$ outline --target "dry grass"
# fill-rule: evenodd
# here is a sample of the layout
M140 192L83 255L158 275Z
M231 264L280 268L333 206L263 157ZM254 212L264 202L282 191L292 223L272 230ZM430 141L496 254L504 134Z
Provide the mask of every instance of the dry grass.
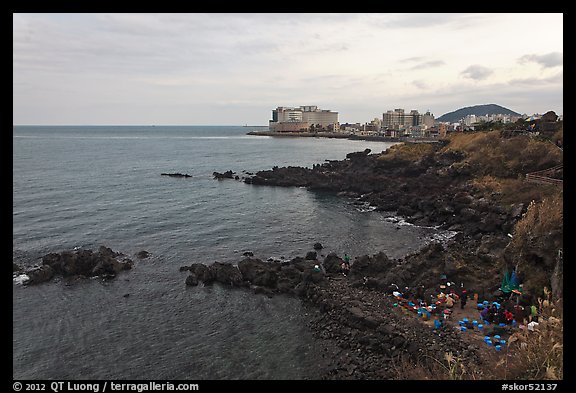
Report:
M503 178L517 178L527 173L549 168L562 162L562 152L553 145L547 141L536 140L526 136L518 136L510 138L500 138L500 131L491 131L487 132L461 133L452 134L449 138L450 143L441 149L439 153L454 151L462 152L466 156L465 161L473 171L476 176L493 176Z
M435 151L435 147L433 144L425 143L402 143L391 146L384 154L379 157L379 160L387 162L393 161L412 162L416 162L433 155Z
M536 184L527 182L522 178L502 178L491 175L485 175L474 178L471 183L475 190L481 195L494 198L503 204L523 203L527 205L532 201L539 201L552 196L558 193L558 187L553 185L545 184Z
M533 332L526 329L515 333L509 338L506 349L508 356L500 360L496 368L500 374L496 376L505 379L538 380L556 380L563 379L563 332L562 299L553 301L550 296L550 291L544 287L544 298L538 298L539 310L539 324Z
M563 233L563 193L559 192L544 199L539 203L532 201L528 207L521 220L519 220L515 226L513 239L510 243L510 248L520 250L526 247L526 245L540 238L546 238L551 233L559 231Z

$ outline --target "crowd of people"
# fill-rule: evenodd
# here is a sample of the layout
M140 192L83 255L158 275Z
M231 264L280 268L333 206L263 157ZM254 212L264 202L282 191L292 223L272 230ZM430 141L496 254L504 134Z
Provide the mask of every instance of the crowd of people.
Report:
M425 319L435 318L441 320L449 319L453 313L454 307L465 308L469 299L474 301L479 314L479 319L486 324L493 324L502 326L507 325L513 326L538 322L538 310L530 296L524 295L519 291L507 294L503 293L500 302L496 301L490 302L486 301L478 302L478 293L470 294L461 282L459 289L454 282L446 281L446 275L441 275L442 282L439 286L439 293L426 299L424 286L420 285L413 288L406 287L402 290L392 283L392 293L396 300L395 306L399 306L407 310L416 312Z

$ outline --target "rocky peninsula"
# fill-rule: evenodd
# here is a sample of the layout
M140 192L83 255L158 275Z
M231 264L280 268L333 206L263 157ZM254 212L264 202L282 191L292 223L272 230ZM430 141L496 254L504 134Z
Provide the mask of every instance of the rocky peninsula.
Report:
M457 135L434 144L410 143L398 144L381 153L373 154L368 150L348 154L344 161L330 161L307 168L298 167L272 168L243 179L246 183L258 186L305 187L313 191L326 191L371 204L378 210L391 212L416 225L436 226L458 232L444 244L434 243L413 254L394 260L383 254L356 256L347 275L342 274L342 257L331 253L322 259L312 251L304 258L296 258L290 261L264 261L250 256L234 264L216 262L212 265L194 264L180 268L189 271L186 285L221 283L226 286L246 288L270 296L281 294L296 296L321 311L321 315L311 326L317 337L325 339L328 364L322 379L441 379L451 377L445 373L456 362L469 365L468 378L493 379L503 378L491 368L495 356L470 335L460 335L455 319L436 328L400 311L392 293L395 288L422 288L425 299L435 299L443 277L483 299L493 301L499 298L503 272L515 269L523 286L524 294L535 299L551 292L554 299L562 299L562 260L559 256L563 246L562 189L556 185L527 183L525 174L557 166L562 163L562 151L546 140L535 140L526 136L508 136L495 131ZM485 334L511 334L497 325ZM470 317L478 316L472 305Z

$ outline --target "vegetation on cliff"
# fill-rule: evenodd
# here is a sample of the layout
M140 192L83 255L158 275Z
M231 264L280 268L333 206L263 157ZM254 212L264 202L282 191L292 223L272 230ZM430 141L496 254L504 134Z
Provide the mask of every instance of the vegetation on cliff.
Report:
M346 160L329 162L309 168L288 167L259 172L247 182L253 184L283 186L304 186L310 189L337 192L354 197L383 211L390 211L417 225L433 225L458 233L444 244L433 243L418 252L406 256L399 262L390 260L383 254L357 257L352 269L363 269L361 277L349 276L350 286L378 292L387 292L392 283L401 288L422 286L431 290L424 297L432 296L439 277L444 274L457 283L465 283L467 289L483 298L494 300L502 294L499 289L504 272L516 271L524 292L540 308L541 326L535 331L515 334L505 349L515 355L499 367L487 369L485 364L494 364L503 357L476 362L462 352L445 350L429 356L406 355L405 364L401 357L393 357L397 363L394 379L559 379L563 376L562 269L563 232L563 190L560 184L531 183L527 175L533 172L557 168L547 174L558 180L562 179L563 151L556 142L562 142L563 130L554 125L546 138L528 134L493 131L455 133L433 144L417 143L400 143L379 154L372 154L368 151L348 154Z

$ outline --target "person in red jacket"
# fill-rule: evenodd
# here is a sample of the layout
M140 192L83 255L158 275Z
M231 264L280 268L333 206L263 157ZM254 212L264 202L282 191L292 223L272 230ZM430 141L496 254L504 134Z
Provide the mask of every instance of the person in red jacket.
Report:
M514 314L507 309L504 311L504 315L506 319L506 323L511 323L514 318Z

